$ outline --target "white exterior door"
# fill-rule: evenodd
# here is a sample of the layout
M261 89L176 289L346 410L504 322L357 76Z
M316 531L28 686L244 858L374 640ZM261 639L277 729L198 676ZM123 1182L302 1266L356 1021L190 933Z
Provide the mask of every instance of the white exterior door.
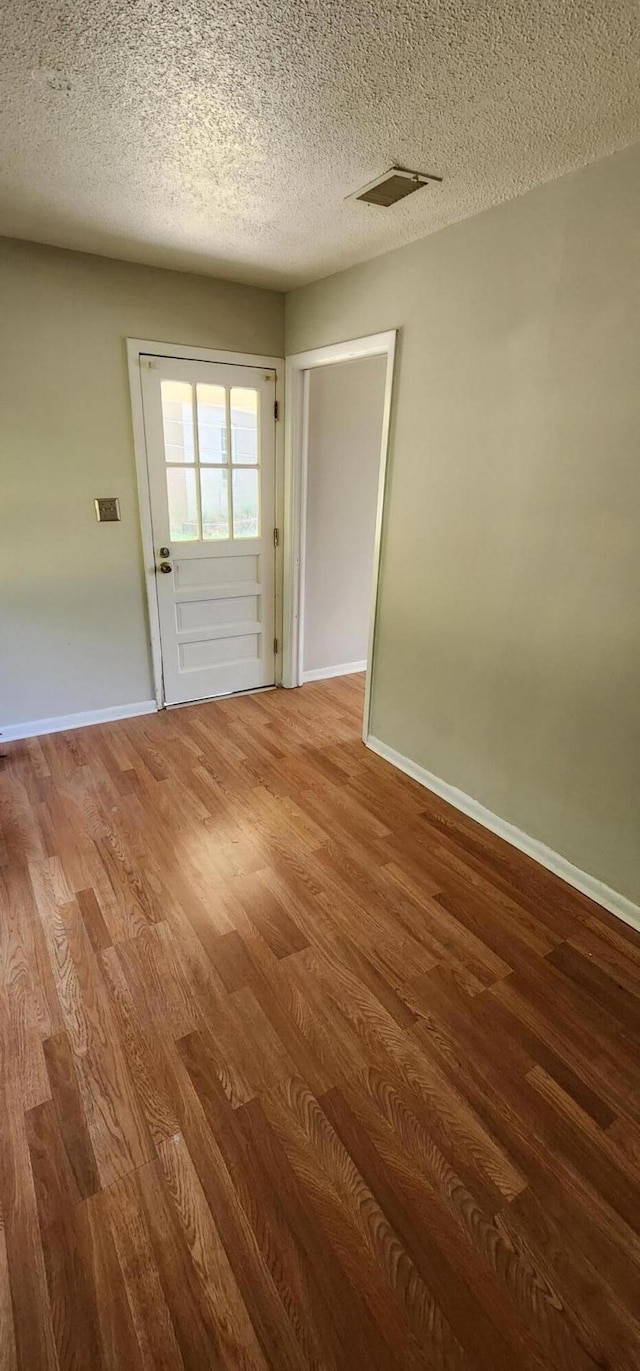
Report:
M275 596L274 518L275 514L275 372L243 365L140 357L146 446L158 597L165 703L176 704L271 685L275 682L274 624Z

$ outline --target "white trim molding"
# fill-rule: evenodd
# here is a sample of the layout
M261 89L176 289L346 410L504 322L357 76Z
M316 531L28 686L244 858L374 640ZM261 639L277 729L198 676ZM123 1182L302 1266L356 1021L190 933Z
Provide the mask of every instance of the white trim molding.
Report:
M165 704L157 591L155 550L152 526L143 403L142 398L140 358L146 356L264 368L276 371L275 395L280 415L283 410L284 359L260 354L247 354L137 339L127 338L126 344L132 416L132 422L146 591L149 617L149 633L156 706L159 710ZM275 454L276 476L276 521L280 528L283 518L284 424L277 421ZM275 561L275 637L282 642L282 550L276 546ZM276 657L276 683L279 683L281 658L279 652Z
M365 741L371 750L429 790L495 834L635 929L640 931L640 907L593 876L572 864L569 860L492 812L470 796L444 781L374 736L370 734Z
M301 673L301 683L310 682L357 673L365 672L367 667L367 660L348 663L322 668L312 669Z
M309 376L310 369L375 356L387 356L373 558L373 581L370 607L367 667L352 665L351 670L366 670L363 734L365 742L368 734L378 592L382 527L388 455L393 380L397 332L393 330L317 348L290 356L286 361L286 387L284 489L283 624L283 657L282 684L291 688L318 677L303 671L305 527ZM329 674L346 674L346 668L340 666Z
M0 743L82 728L89 726L153 713L157 711L156 700L148 700L90 711L86 711L64 716L56 716L0 727Z

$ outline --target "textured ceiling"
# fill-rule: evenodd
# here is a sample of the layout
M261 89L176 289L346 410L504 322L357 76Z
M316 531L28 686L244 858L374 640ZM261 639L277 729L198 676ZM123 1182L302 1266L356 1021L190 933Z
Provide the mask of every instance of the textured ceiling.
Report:
M637 0L315 0L20 0L11 0L0 12L0 233L129 259L283 287L312 279L429 233L640 138L640 29ZM343 199L395 163L443 174L444 185L420 191L389 211Z

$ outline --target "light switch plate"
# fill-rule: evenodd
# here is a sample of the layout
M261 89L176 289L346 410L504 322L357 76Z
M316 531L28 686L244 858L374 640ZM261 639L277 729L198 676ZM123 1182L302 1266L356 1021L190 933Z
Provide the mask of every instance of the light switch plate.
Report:
M115 497L101 497L94 500L97 520L100 522L109 522L120 521L121 516L120 511L119 499Z

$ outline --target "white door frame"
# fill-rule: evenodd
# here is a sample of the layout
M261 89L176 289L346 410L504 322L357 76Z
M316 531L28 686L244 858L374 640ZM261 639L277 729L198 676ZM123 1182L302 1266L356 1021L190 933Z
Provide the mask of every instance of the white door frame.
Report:
M286 359L286 391L284 493L283 618L283 652L282 685L294 688L302 683L302 651L304 627L304 582L306 487L308 452L309 371L317 367L379 355L387 356L374 543L372 595L370 609L363 730L365 742L369 733L371 686L377 610L382 527L388 454L394 365L397 331L392 330L295 354Z
M130 392L145 581L149 616L149 629L155 697L158 710L165 706L158 604L155 549L152 528L143 404L142 398L140 357L147 354L168 358L265 368L276 372L275 395L281 415L283 406L284 358L207 349L148 340L127 338L126 343ZM283 423L276 423L275 467L276 471L276 519L278 526L282 526L283 499L284 443ZM275 546L275 622L278 641L282 643L282 546ZM276 655L276 684L280 683L282 655L280 651Z

